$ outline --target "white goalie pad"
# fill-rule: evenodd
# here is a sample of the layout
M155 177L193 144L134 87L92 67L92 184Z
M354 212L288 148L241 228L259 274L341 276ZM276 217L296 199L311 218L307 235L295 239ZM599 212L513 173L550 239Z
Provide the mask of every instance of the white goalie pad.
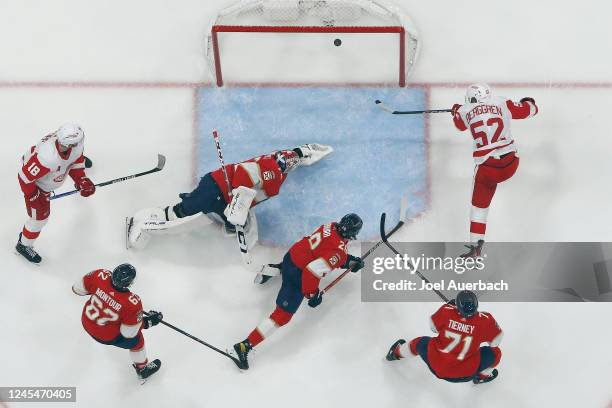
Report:
M240 186L232 191L232 201L227 206L224 211L224 213L229 223L236 225L245 225L251 204L256 195L256 190L244 186Z
M202 217L202 213L169 221L166 221L164 210L160 208L147 208L137 212L131 220L131 225L128 224L127 239L127 244L128 248L142 249L147 245L152 235L173 234L178 234L186 231L194 227L196 223L191 222L197 219L204 225L214 222L207 217Z
M310 144L306 144L299 147L302 152L303 156L300 160L301 165L309 166L319 161L334 151L333 150L332 146L313 143Z

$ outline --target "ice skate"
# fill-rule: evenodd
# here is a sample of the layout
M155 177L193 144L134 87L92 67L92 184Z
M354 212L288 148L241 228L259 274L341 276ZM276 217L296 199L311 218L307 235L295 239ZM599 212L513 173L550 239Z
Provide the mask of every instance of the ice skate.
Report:
M20 233L18 242L15 248L18 254L22 255L28 261L35 264L39 264L42 260L41 256L34 250L32 246L23 245L21 241L22 237L22 233Z

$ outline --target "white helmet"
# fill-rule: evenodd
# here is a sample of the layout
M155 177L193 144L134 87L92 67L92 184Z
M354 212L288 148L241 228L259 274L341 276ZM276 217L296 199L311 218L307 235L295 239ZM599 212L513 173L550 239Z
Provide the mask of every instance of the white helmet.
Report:
M69 123L61 126L56 132L57 137L60 144L67 147L75 146L81 142L84 138L84 133L80 126L75 124L69 124Z
M478 84L473 84L468 87L466 91L465 99L466 103L480 103L485 101L489 99L491 95L490 87L484 83L476 83Z

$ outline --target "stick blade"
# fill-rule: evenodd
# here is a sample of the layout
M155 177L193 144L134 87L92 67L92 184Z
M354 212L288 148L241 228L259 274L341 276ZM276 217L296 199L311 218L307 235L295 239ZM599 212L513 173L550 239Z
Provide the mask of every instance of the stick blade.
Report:
M158 154L158 163L156 167L156 169L161 170L164 168L166 162L166 158L164 155L160 154Z

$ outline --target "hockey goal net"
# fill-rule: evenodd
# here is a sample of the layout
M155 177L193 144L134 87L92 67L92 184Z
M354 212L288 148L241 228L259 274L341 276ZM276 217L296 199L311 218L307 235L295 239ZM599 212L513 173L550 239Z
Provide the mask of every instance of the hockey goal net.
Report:
M218 87L226 83L319 83L323 82L342 83L395 83L405 87L407 77L415 64L419 47L418 34L410 19L397 8L383 0L332 0L320 1L298 0L247 0L219 11L207 39L207 57L210 70Z

